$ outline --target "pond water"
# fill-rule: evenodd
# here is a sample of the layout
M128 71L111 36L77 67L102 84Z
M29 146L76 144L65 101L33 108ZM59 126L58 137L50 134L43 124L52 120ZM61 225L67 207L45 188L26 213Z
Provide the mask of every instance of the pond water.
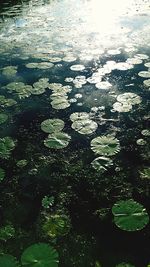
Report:
M0 8L0 188L0 267L17 267L16 258L19 266L58 267L57 259L59 255L59 267L148 267L150 263L150 226L149 222L150 208L150 172L149 161L150 157L149 142L150 133L149 122L150 118L149 109L150 75L150 6L149 1L135 0L104 0L50 0L35 0L23 1L2 1Z

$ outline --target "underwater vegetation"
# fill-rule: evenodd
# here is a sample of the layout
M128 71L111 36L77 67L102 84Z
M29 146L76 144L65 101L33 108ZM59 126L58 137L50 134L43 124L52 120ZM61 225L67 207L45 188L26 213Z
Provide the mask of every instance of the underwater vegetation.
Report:
M118 12L119 2L115 7L115 1L104 1L103 6L99 0L27 1L3 2L0 8L0 37L1 41L0 50L0 94L0 267L150 267L150 201L150 169L149 165L150 157L149 99L150 87L150 59L149 10L147 1L122 1Z

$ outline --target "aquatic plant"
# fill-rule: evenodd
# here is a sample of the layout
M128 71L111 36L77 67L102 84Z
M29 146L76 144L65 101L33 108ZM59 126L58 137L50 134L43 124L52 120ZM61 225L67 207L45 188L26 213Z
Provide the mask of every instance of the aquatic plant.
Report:
M99 157L95 159L91 162L92 167L98 171L101 172L105 172L109 167L113 165L113 161L109 158L105 157Z
M148 137L150 136L150 130L148 129L143 129L141 132L142 135Z
M0 182L3 181L4 177L5 177L5 173L4 169L0 167Z
M52 133L61 131L64 127L64 121L60 119L48 119L44 120L41 124L41 128L44 132L48 133Z
M43 219L41 224L41 228L42 234L43 236L48 237L53 239L64 236L65 235L69 233L71 225L70 224L70 220L68 216L63 214L46 214Z
M149 222L149 217L147 212L145 208L141 204L137 202L132 199L128 199L130 200L123 200L119 201L113 205L112 210L112 212L114 216L114 222L116 225L118 227L123 230L128 231L137 231L143 229Z
M75 64L77 65L73 65L69 68L73 71L83 71L85 68L85 66L80 64Z
M85 112L74 112L76 113L72 113L70 116L70 120L73 122L79 120L86 120L90 118L89 113Z
M4 75L8 77L10 77L16 75L17 71L17 66L6 66L8 67L4 67L2 73Z
M23 159L21 160L20 160L16 163L17 167L21 168L25 167L28 163L28 161L24 159Z
M132 110L132 105L128 103L124 103L116 102L113 104L113 108L115 111L122 112L128 112Z
M33 68L42 69L40 70L44 69L43 70L51 68L55 65L54 64L50 62L42 62L38 63L27 63L26 66L27 68L32 69L32 68L35 69Z
M142 100L141 97L134 93L124 93L117 96L117 101L124 104L125 103L131 105L133 105L140 104Z
M136 141L137 145L142 146L146 145L147 142L143 139L141 138Z
M5 242L10 239L14 237L15 235L15 227L14 229L13 225L9 224L1 227L0 228L0 240L5 241Z
M120 151L120 147L119 140L112 136L109 135L105 136L101 136L94 138L91 142L91 148L94 153L99 155L108 156L112 156L116 154Z
M71 138L68 134L60 132L55 132L53 133L48 135L48 139L47 137L44 141L44 145L49 148L57 149L61 149L67 147L71 139Z
M26 85L22 82L12 82L10 83L5 86L9 91L9 92L14 93L18 96L19 99L22 99L30 96L31 94L31 92L32 86L28 85Z
M140 173L140 178L143 179L150 179L150 168L148 167L143 168L139 173Z
M96 83L95 87L98 89L105 90L109 90L112 86L112 84L111 84L107 81L104 81Z
M0 113L0 124L2 124L8 120L8 115L4 113Z
M22 266L31 267L58 267L59 260L57 251L51 246L45 243L37 243L39 244L34 244L24 250L23 254L21 256L21 260Z
M144 80L143 83L146 87L150 87L150 79L146 79L148 80Z
M53 206L54 202L54 197L53 196L49 197L50 196L44 196L42 200L42 207L46 209L51 208L49 207Z
M20 267L20 265L17 261L16 258L8 254L3 254L5 255L1 255L0 258L0 266L3 267Z
M61 97L58 97L54 99L53 100L51 103L51 104L54 109L59 109L57 110L61 109L65 109L69 107L70 105L69 101L63 96L59 96Z
M141 77L146 78L150 78L150 71L141 71L137 74Z
M7 159L9 158L11 151L15 148L15 144L11 137L3 137L5 138L0 138L0 158Z
M10 107L17 104L17 103L14 99L8 98L4 97L6 96L0 95L0 106L3 107Z
M83 119L81 120L77 120L72 123L71 127L76 131L81 134L85 134L86 135L91 134L96 131L96 130L98 127L97 123L89 119L83 120Z

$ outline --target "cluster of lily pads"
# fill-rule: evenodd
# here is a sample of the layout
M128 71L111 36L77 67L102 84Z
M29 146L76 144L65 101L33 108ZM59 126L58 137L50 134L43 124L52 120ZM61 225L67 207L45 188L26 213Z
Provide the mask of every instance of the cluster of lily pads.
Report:
M71 139L71 137L66 133L62 132L62 131L64 127L64 121L60 119L46 119L48 120L44 120L41 124L41 128L44 132L49 133L48 137L44 140L44 145L49 148L57 149L61 149L67 147Z
M48 244L44 243L38 243L30 246L24 250L21 256L21 262L20 262L13 256L6 254L1 255L0 258L0 266L5 267L3 266L12 267L22 267L26 266L31 267L58 267L59 260L59 256L57 251L53 247Z
M95 159L91 163L94 169L98 170L99 172L103 172L107 170L109 167L113 165L113 161L112 161L111 157L117 154L120 150L120 144L118 139L112 136L108 135L106 136L101 136L94 138L91 142L91 148L94 153L100 157L98 157Z
M121 94L117 96L117 103L116 101L113 105L113 109L116 111L121 112L128 112L132 110L132 106L136 105L141 103L142 100L141 97L134 93L123 93L125 94Z
M52 100L51 104L54 109L58 109L59 110L68 108L70 105L68 98L67 93L70 93L72 89L72 87L68 85L64 86L62 84L58 83L54 83L49 85L49 89L53 90L52 91L52 95L51 93L50 99Z
M70 120L73 122L71 127L76 131L81 134L86 135L92 134L93 133L97 130L98 126L98 124L92 120L90 119L90 115L86 112L75 112L70 115Z

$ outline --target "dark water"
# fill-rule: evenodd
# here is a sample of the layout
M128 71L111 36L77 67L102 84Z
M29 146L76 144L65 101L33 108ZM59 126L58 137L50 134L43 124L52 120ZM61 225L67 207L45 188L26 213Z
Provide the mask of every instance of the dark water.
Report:
M122 230L115 225L111 209L117 201L131 199L143 205L146 210L150 215L149 138L150 134L149 130L150 50L150 9L148 1L117 1L79 0L73 1L64 0L60 1L2 1L0 8L0 105L0 115L6 115L7 119L3 121L0 116L0 138L10 137L15 147L5 157L5 149L0 148L1 168L5 171L5 176L0 185L1 195L0 199L1 227L11 225L16 232L9 238L3 239L0 230L0 252L13 255L19 259L22 252L26 247L39 242L49 243L57 249L60 257L60 267L90 267L108 267L125 266L118 263L126 262L136 267L147 267L150 262L150 228L149 223L139 231L128 231ZM49 134L41 130L41 123L47 119L61 119L64 123L63 133L67 135L67 142L62 149L44 146L44 142ZM107 136L119 141L119 150L110 156L105 154L96 155L91 148L91 141L98 136ZM42 224L46 215L50 217L57 215L67 220L67 225L63 233L57 229L53 237L42 233ZM73 123L69 116L76 112L85 112L88 117L87 126ZM93 168L91 162L100 156L106 157L110 165L98 165L97 169ZM54 203L47 208L42 205L44 196L53 197ZM119 99L118 95L126 97L122 103ZM25 165L19 166L20 160L24 160ZM35 83L44 78L39 86ZM63 138L58 141L63 142Z

